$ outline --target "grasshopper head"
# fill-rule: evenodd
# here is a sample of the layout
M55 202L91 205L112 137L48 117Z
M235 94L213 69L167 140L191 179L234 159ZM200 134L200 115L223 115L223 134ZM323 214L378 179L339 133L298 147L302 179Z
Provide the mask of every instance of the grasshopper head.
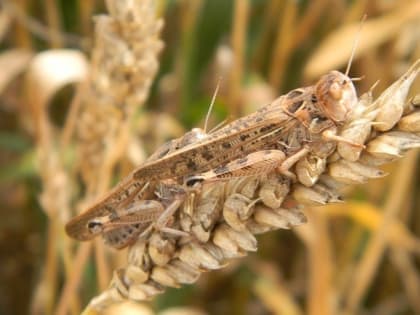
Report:
M315 91L318 101L320 107L327 117L337 123L341 123L345 122L357 102L357 96L355 88L350 78L346 75L337 71L332 71L320 78L315 87Z

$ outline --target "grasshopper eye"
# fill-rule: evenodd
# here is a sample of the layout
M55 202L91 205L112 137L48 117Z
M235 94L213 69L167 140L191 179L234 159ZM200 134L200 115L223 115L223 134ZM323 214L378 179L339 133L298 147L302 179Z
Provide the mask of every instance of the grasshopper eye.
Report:
M332 98L336 100L340 100L342 96L343 92L342 87L339 83L335 82L333 83L332 83L329 89L329 93L332 97Z
M87 223L87 227L90 233L94 234L98 234L98 233L102 232L103 228L103 224L102 223L95 220L92 220Z

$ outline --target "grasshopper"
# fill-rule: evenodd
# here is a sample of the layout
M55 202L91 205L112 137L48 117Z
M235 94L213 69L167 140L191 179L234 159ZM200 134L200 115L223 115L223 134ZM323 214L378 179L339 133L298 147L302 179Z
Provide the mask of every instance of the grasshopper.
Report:
M133 172L133 179L140 180L147 178L153 181L165 180L170 178L188 186L192 186L198 181L235 177L242 165L241 175L245 176L257 173L261 166L261 173L268 166L260 161L266 155L275 155L277 159L270 159L280 173L295 179L295 175L288 170L297 162L310 153L317 155L326 156L334 150L336 142L342 142L358 147L365 147L337 135L337 127L345 123L358 100L356 90L348 75L358 42L362 24L366 18L366 14L362 19L358 35L355 40L345 73L337 71L332 71L321 77L315 85L294 90L263 107L256 112L235 121L217 131L191 144L167 154L158 159L153 159ZM276 153L263 151L273 149L281 151ZM281 152L286 153L287 159L283 158ZM230 170L234 166L235 171Z
M182 137L163 146L147 160L145 164L136 169L102 199L85 212L72 219L66 226L67 234L79 240L88 240L101 233L108 243L117 248L127 246L154 224L163 231L171 231L166 226L169 219L182 203L187 189L206 181L226 180L233 177L263 174L273 171L277 171L293 179L294 175L290 170L296 162L308 154L327 156L334 150L338 141L359 147L364 146L336 135L337 127L346 122L353 106L357 103L357 96L353 83L347 75L337 71L333 71L321 77L315 85L294 90L263 107L256 112L232 122L212 133L207 134L199 129L194 129ZM156 187L161 187L169 193L156 199Z
M256 112L232 122L219 130L192 144L168 154L158 159L148 162L133 172L133 179L141 181L146 178L151 181L159 181L167 179L175 179L179 184L193 185L196 181L209 179L209 175L215 178L228 178L231 174L228 165L245 166L241 173L245 177L248 169L250 174L255 174L257 166L249 160L257 161L257 156L263 158L267 150L278 150L287 155L286 159L280 158L281 154L277 154L278 160L272 162L278 164L276 168L282 173L288 176L294 177L288 170L301 158L311 152L321 151L326 142L332 144L343 142L355 146L363 146L336 135L337 127L346 122L352 107L357 103L357 95L353 84L348 76L337 71L332 71L320 79L316 85L292 91L260 109ZM330 152L335 148L331 145Z
M230 123L214 132L206 133L207 117L204 130L195 128L180 138L171 141L161 147L141 166L132 172L98 202L68 222L65 227L68 235L82 241L91 239L101 233L106 243L116 248L122 248L132 243L140 236L146 235L153 227L182 237L185 233L166 226L185 198L189 189L198 189L202 182L226 180L236 177L264 174L276 171L296 181L296 176L290 170L297 161L310 154L324 159L334 151L338 142L346 143L360 148L365 146L337 135L337 127L345 123L358 100L355 88L348 75L358 39L357 37L344 75L338 71L332 71L321 77L315 85L296 89L282 96L255 112ZM211 103L210 110L214 102L218 85Z
M88 209L71 220L67 223L65 228L68 235L78 240L82 241L89 240L98 235L102 235L106 243L116 248L123 248L131 243L142 233L146 233L151 224L155 222L158 227L163 226L160 228L176 234L178 232L165 228L167 217L179 207L182 192L173 187L170 180L158 185L152 184L146 180L139 181L133 178L133 172L125 177L122 181ZM205 132L198 128L195 128L179 139L175 139L161 146L154 154L149 157L148 161L158 159L173 151L190 144L205 136ZM164 211L167 215L163 216Z

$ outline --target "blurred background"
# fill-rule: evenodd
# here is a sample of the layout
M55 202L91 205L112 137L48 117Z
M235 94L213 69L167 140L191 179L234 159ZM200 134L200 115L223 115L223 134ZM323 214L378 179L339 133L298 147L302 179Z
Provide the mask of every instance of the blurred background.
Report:
M117 30L94 26L94 16L122 12L114 1L82 0L1 0L0 25L0 314L78 314L91 299L108 286L113 268L124 265L126 252L105 248L100 240L83 247L65 235L63 228L66 221L140 163L160 145L194 127L202 127L214 91L219 81L220 87L210 121L210 128L255 110L291 89L311 84L330 69L345 70L362 16L367 13L350 75L364 78L356 83L360 95L377 83L374 96L395 81L420 55L420 1L364 0L322 0L306 1L276 0L192 0L130 1L134 5L150 6L139 12L151 26L141 30L151 39L129 43L145 61L132 73L125 68L137 62L123 57L124 47L105 48L117 31L127 34L138 26L128 24ZM417 153L412 151L401 162L386 166L389 176L349 190L344 205L306 209L310 223L293 231L281 230L259 236L259 250L221 270L203 275L196 284L168 290L141 309L138 315L165 311L172 314L420 314L420 180ZM411 90L419 93L420 84L418 79ZM158 18L165 24L158 32Z

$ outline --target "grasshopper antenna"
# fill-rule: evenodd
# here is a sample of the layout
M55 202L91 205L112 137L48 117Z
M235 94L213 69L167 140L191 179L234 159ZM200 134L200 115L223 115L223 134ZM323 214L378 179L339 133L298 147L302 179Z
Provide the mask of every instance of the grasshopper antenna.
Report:
M360 77L350 78L351 81L355 82L356 81L360 81L364 79L365 77L366 76L362 76Z
M216 97L218 93L220 85L221 79L221 77L220 77L217 82L216 88L213 94L210 106L209 107L208 111L206 115L204 127L204 132L207 132L208 122L214 105Z
M355 39L353 45L351 55L346 68L345 75L348 76L351 66L355 53L357 47L360 39L360 36L363 24L365 21L367 17L367 16L365 13L359 25L359 28Z

